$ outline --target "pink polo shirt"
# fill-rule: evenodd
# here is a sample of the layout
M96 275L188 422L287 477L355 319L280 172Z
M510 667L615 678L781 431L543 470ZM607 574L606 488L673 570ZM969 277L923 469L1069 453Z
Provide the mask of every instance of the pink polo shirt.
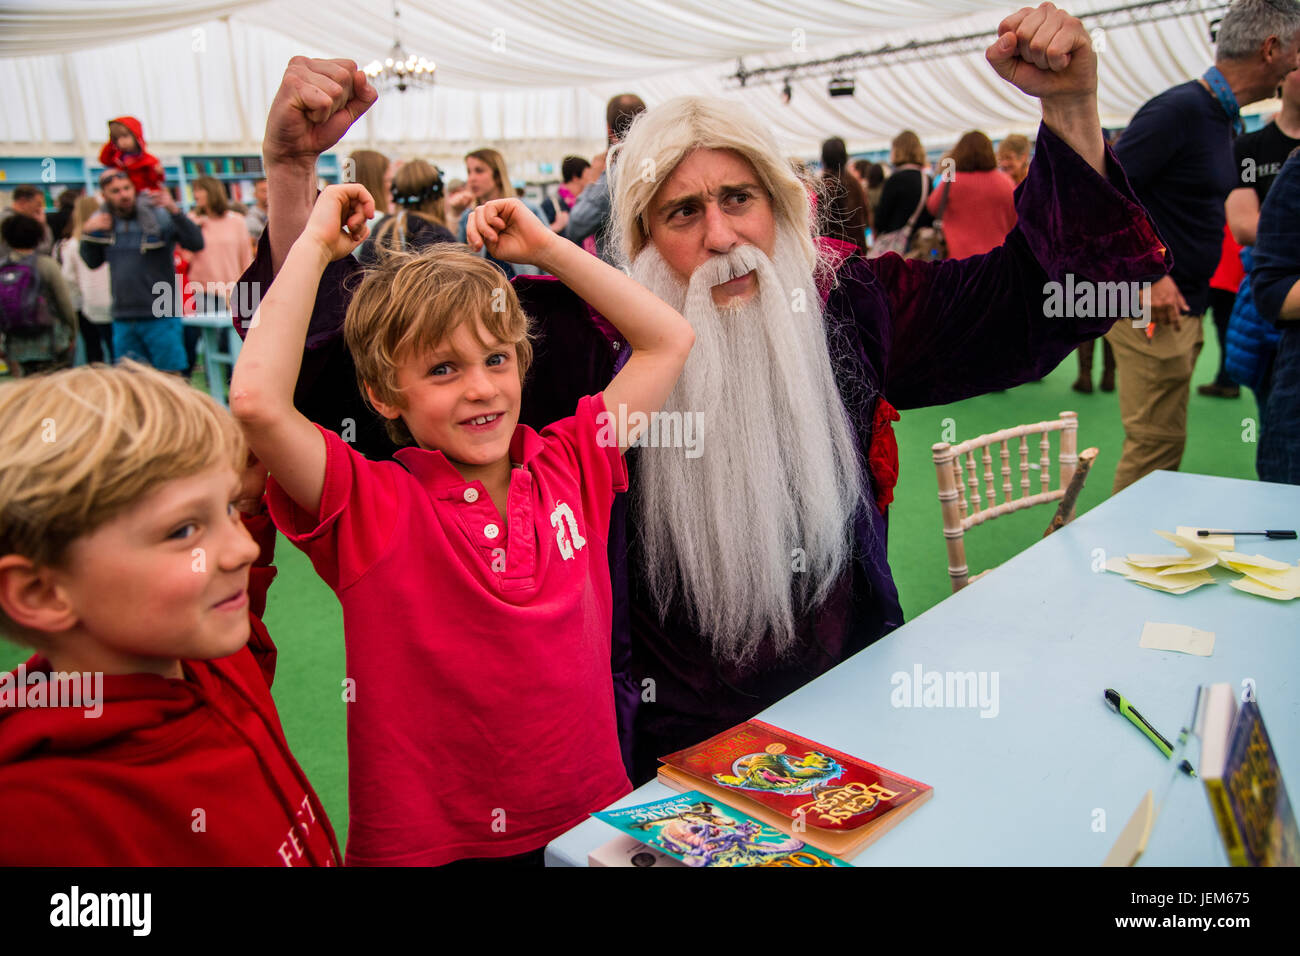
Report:
M513 469L504 523L481 482L466 482L441 453L404 447L393 461L371 462L325 428L328 464L319 516L298 509L273 479L269 484L270 512L280 530L305 552L343 607L348 678L354 682L348 713L350 819L345 862L351 865L439 865L459 858L505 856L537 849L630 790L618 747L610 661L612 601L607 556L610 513L615 492L627 489L627 472L618 448L600 445L596 417L605 406L601 395L580 399L575 415L538 432L519 424L509 446Z

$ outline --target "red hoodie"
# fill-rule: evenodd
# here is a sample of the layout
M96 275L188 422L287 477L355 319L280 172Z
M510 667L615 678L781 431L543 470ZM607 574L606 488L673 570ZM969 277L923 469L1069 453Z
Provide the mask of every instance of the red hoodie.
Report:
M336 838L318 798L287 746L270 690L277 651L260 619L274 568L269 565L275 530L266 517L244 519L263 549L249 581L251 637L248 645L230 657L206 661L183 660L183 680L144 674L102 677L101 715L89 717L82 707L18 707L0 697L0 866L121 865L338 865L340 859ZM39 654L23 665L27 675L51 670Z
M165 172L159 159L147 151L140 121L131 116L120 116L109 122L125 125L135 137L140 152L130 154L122 153L111 138L102 148L99 157L100 164L106 168L118 168L126 171L137 191L153 190L163 188L165 181Z

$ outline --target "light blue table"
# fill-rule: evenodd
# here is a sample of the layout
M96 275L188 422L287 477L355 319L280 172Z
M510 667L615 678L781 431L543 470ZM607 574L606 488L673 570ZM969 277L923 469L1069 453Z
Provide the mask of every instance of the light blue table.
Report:
M213 398L223 405L227 405L226 370L233 368L242 346L242 340L234 330L230 311L220 311L187 315L182 318L183 325L198 327L202 332L202 346L205 374L209 391Z
M1147 789L1169 797L1141 861L1143 865L1227 865L1201 782L1175 774L1153 745L1102 701L1105 687L1117 688L1171 741L1191 714L1197 685L1251 679L1294 805L1300 802L1300 600L1281 603L1239 592L1221 580L1181 596L1163 594L1093 568L1098 554L1169 553L1176 548L1150 531L1185 525L1231 529L1295 528L1300 526L1300 487L1168 472L1153 473L759 715L761 719L934 786L932 799L855 859L855 865L1098 865ZM983 672L998 677L998 714L984 719L977 708L904 708L891 705L892 675L919 667L924 671ZM1138 647L1146 621L1186 624L1216 633L1213 656L1205 658ZM586 865L588 852L617 835L608 825L591 819L553 841L546 850L547 865ZM1237 550L1297 563L1300 542L1238 538ZM653 781L614 805L625 806L670 796L673 791ZM1096 832L1099 810L1104 813L1105 832Z

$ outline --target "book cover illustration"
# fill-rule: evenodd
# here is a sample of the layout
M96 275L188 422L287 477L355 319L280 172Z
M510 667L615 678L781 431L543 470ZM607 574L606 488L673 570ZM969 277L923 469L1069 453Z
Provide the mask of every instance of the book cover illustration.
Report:
M795 867L851 866L793 837L696 791L689 791L676 796L632 807L597 812L593 815L651 847L695 867Z
M1280 770L1256 701L1244 702L1234 724L1223 773L1228 802L1238 824L1247 864L1255 866L1300 866L1300 832L1282 778Z
M662 762L704 783L740 794L791 820L802 821L808 827L844 832L860 828L911 802L929 794L931 787L756 720L751 720L704 742L662 758Z
M680 860L652 847L648 846L626 833L621 833L617 836L588 854L588 864L592 867L645 868L680 868L686 865Z

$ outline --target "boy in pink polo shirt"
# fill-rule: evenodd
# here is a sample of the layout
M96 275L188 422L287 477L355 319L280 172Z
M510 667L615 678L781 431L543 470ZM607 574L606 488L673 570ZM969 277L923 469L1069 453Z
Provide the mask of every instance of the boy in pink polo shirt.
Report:
M364 240L374 201L357 183L326 188L261 304L234 372L231 404L252 449L270 469L269 503L276 525L305 552L343 605L350 697L348 726L350 791L349 864L439 865L462 859L521 857L537 863L545 843L630 790L618 747L610 665L611 596L606 543L613 495L628 486L622 454L639 433L625 422L644 422L670 396L695 337L680 314L625 275L551 232L515 198L479 206L468 223L470 242L504 261L531 263L558 277L616 326L633 348L627 363L603 393L581 399L574 415L537 432L518 423L523 376L531 358L527 321L509 284L493 265L457 246L389 256L358 286L346 313L345 336L367 396L403 447L394 461L372 462L295 410L293 399L313 297L323 269ZM608 439L611 420L619 425L618 443Z

